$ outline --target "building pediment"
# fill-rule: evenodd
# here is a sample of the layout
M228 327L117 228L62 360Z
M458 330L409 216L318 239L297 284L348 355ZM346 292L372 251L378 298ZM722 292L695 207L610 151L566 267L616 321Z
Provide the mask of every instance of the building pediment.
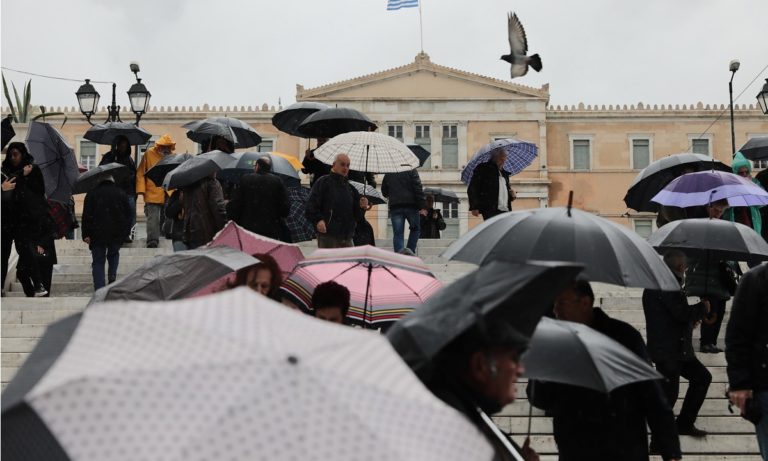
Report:
M318 101L361 100L521 100L540 100L548 103L549 97L548 84L540 88L534 88L434 64L426 53L420 53L413 62L407 65L359 77L314 88L305 88L301 85L297 85L297 101L308 100Z

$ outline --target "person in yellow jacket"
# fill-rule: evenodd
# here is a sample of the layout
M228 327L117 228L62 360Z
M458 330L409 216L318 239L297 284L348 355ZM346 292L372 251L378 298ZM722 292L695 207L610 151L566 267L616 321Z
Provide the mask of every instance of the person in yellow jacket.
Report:
M144 201L144 213L146 218L147 248L158 248L163 217L163 213L166 196L166 192L161 185L156 184L150 179L145 177L146 172L167 155L172 155L175 148L175 143L169 134L164 134L155 142L154 146L146 151L138 167L136 178L136 195L143 195Z

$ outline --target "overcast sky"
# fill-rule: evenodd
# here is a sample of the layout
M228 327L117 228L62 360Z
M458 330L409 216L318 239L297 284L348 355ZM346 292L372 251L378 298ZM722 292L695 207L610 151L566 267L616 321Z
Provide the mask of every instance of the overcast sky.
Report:
M417 8L388 12L384 0L1 0L2 66L69 78L117 81L120 103L127 106L126 92L133 80L127 64L138 60L144 82L152 93L152 105L276 105L280 97L284 105L295 101L295 84L312 87L407 64L419 53L419 14ZM515 0L423 0L424 49L435 63L500 79L509 79L509 66L498 58L507 51L506 11L517 12L527 32L530 51L540 53L544 67L540 74L532 72L514 82L536 87L550 82L551 104L600 104L728 102L729 61L737 57L742 63L733 83L736 95L768 64L768 0ZM33 77L33 104L76 106L77 83ZM738 102L752 104L768 73L764 70L761 77L749 86ZM4 70L6 78L21 86L27 76ZM103 104L109 101L109 85L98 85Z

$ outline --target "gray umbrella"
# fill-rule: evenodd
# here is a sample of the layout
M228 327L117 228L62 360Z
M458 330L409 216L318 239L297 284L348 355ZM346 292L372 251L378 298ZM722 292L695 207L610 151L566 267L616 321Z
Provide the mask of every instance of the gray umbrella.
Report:
M530 342L528 351L522 356L527 378L583 387L606 393L624 385L642 381L662 379L662 376L636 354L609 337L585 325L571 322L542 318L537 327Z
M175 189L189 185L233 165L238 162L234 154L229 154L219 151L212 151L202 154L200 154L186 161L176 168L166 174L162 186L167 190Z
M522 264L495 261L471 273L443 289L418 308L395 323L388 332L387 337L407 364L423 378L427 378L434 371L430 365L439 352L460 335L489 316L506 321L525 338L530 337L540 319L551 306L558 292L572 281L581 270L581 266L567 263L541 262Z
M433 187L425 187L424 190L425 195L433 195L435 202L448 203L459 203L460 199L456 193L448 189Z
M197 142L204 142L212 136L208 131L212 129L211 124L217 124L222 125L231 129L235 137L235 148L241 148L254 147L261 143L262 138L251 125L239 119L228 117L213 117L200 121L190 122L182 126L190 131L193 136L188 135L189 138Z
M296 182L301 181L298 173L288 160L280 156L262 152L243 152L232 154L232 156L237 161L224 168L219 176L220 180L237 183L242 175L254 172L254 166L257 160L261 157L268 156L271 160L272 164L272 168L271 172L284 178L296 180Z
M768 260L768 243L750 227L741 224L719 219L700 218L680 220L668 223L655 232L648 238L648 242L660 252L670 249L678 249L691 256L732 261L746 261L751 259Z
M117 163L110 163L95 167L81 174L73 186L73 193L76 194L86 193L95 188L100 183L110 177L119 183L130 175L130 169L124 165Z
M365 185L361 183L354 181L349 181L349 184L353 186L358 192L361 196L365 196L368 198L370 205L378 205L386 203L386 200L379 190L370 185Z
M168 155L164 157L146 172L145 176L149 179L156 185L162 185L166 175L186 161L194 157L194 156L188 153L181 153L183 154Z
M229 274L260 262L255 258L231 247L202 247L195 249L156 257L121 279L96 291L89 304L112 300L140 300L147 301L180 299Z
M482 265L492 260L523 262L530 260L559 261L572 261L585 265L585 275L589 280L624 286L646 288L668 291L679 291L679 284L672 273L653 248L643 239L631 230L598 216L577 209L563 208L541 208L505 213L497 216L476 227L456 241L442 253L443 257Z
M72 188L79 175L78 167L73 150L66 142L61 134L48 123L30 121L26 141L29 151L42 173L45 186L45 193L48 199L63 203L67 203L72 195Z
M233 130L228 126L221 123L204 120L187 123L183 127L188 129L187 133L187 137L193 141L199 143L207 143L215 136L221 137L237 145L238 140Z
M740 152L748 159L753 160L763 160L768 159L768 136L761 136L752 138L740 148Z
M83 137L98 144L107 145L113 145L117 136L123 136L127 138L130 145L145 145L151 138L151 133L131 123L121 122L110 122L102 124L97 124L88 129Z

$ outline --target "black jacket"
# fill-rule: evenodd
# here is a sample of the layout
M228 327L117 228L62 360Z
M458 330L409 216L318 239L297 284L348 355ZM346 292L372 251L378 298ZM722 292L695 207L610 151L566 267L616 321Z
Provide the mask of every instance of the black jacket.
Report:
M401 208L409 208L422 209L426 207L426 198L418 172L413 170L397 173L389 173L384 176L381 189L383 195L388 198L388 205L390 209Z
M16 169L9 161L4 161L2 167L3 179L14 177L16 186L14 190L3 193L2 226L20 240L31 241L38 241L51 237L55 229L49 214L49 205L45 197L45 186L43 176L39 167L33 164L32 156L27 156ZM33 165L31 172L25 176L22 169L27 165Z
M703 319L705 312L704 304L700 303L690 306L683 291L674 292L645 289L643 293L642 300L646 322L648 349L653 362L668 360L691 360L695 358L692 342L692 333L695 322Z
M290 206L288 198L287 190L280 178L274 175L266 173L256 173L242 176L239 184L226 208L228 219L232 220L249 231L274 239L280 239L280 221L288 216Z
M355 232L356 222L363 218L363 211L359 205L360 196L356 189L348 183L347 178L333 172L322 177L314 183L307 201L306 210L306 217L314 226L321 220L325 220L327 234L339 238L352 238Z
M82 219L82 239L91 238L91 243L104 244L120 244L128 237L131 227L132 213L126 193L114 183L109 181L103 181L88 193L85 198Z
M440 232L446 228L446 224L439 209L429 208L426 216L420 216L420 226L421 230L420 235L420 239L438 239L441 237Z
M117 156L115 151L110 151L104 155L99 165L103 165L111 163L118 163L126 166L129 170L129 175L124 179L118 182L117 185L130 197L135 197L136 193L136 175L137 167L130 153L124 156L118 157Z
M527 391L534 405L549 412L553 417L553 430L561 461L603 460L642 461L649 460L647 422L665 459L681 458L680 447L673 413L658 382L646 381L623 386L608 394L575 386L534 381ZM612 338L634 352L645 360L649 360L641 334L627 323L608 317L602 310L595 308L592 328Z
M181 191L176 189L168 199L164 211L166 218L163 225L163 230L165 237L174 241L183 241L184 237L184 231L183 204L181 198Z
M312 155L306 154L302 162L303 167L302 170L303 173L312 175L311 182L312 186L315 182L322 177L330 173L331 169L331 166L324 163L314 157L314 149L311 150Z
M507 189L510 187L509 178L509 173L504 170L499 170L498 166L490 160L477 166L468 187L469 210L477 210L483 213L488 213L498 209L499 181L498 183L499 173L503 176ZM511 193L507 203L507 211L511 210Z
M738 288L732 305L730 319L725 333L727 369L730 388L738 390L750 389L757 390L768 390L768 263L763 263L744 274Z

